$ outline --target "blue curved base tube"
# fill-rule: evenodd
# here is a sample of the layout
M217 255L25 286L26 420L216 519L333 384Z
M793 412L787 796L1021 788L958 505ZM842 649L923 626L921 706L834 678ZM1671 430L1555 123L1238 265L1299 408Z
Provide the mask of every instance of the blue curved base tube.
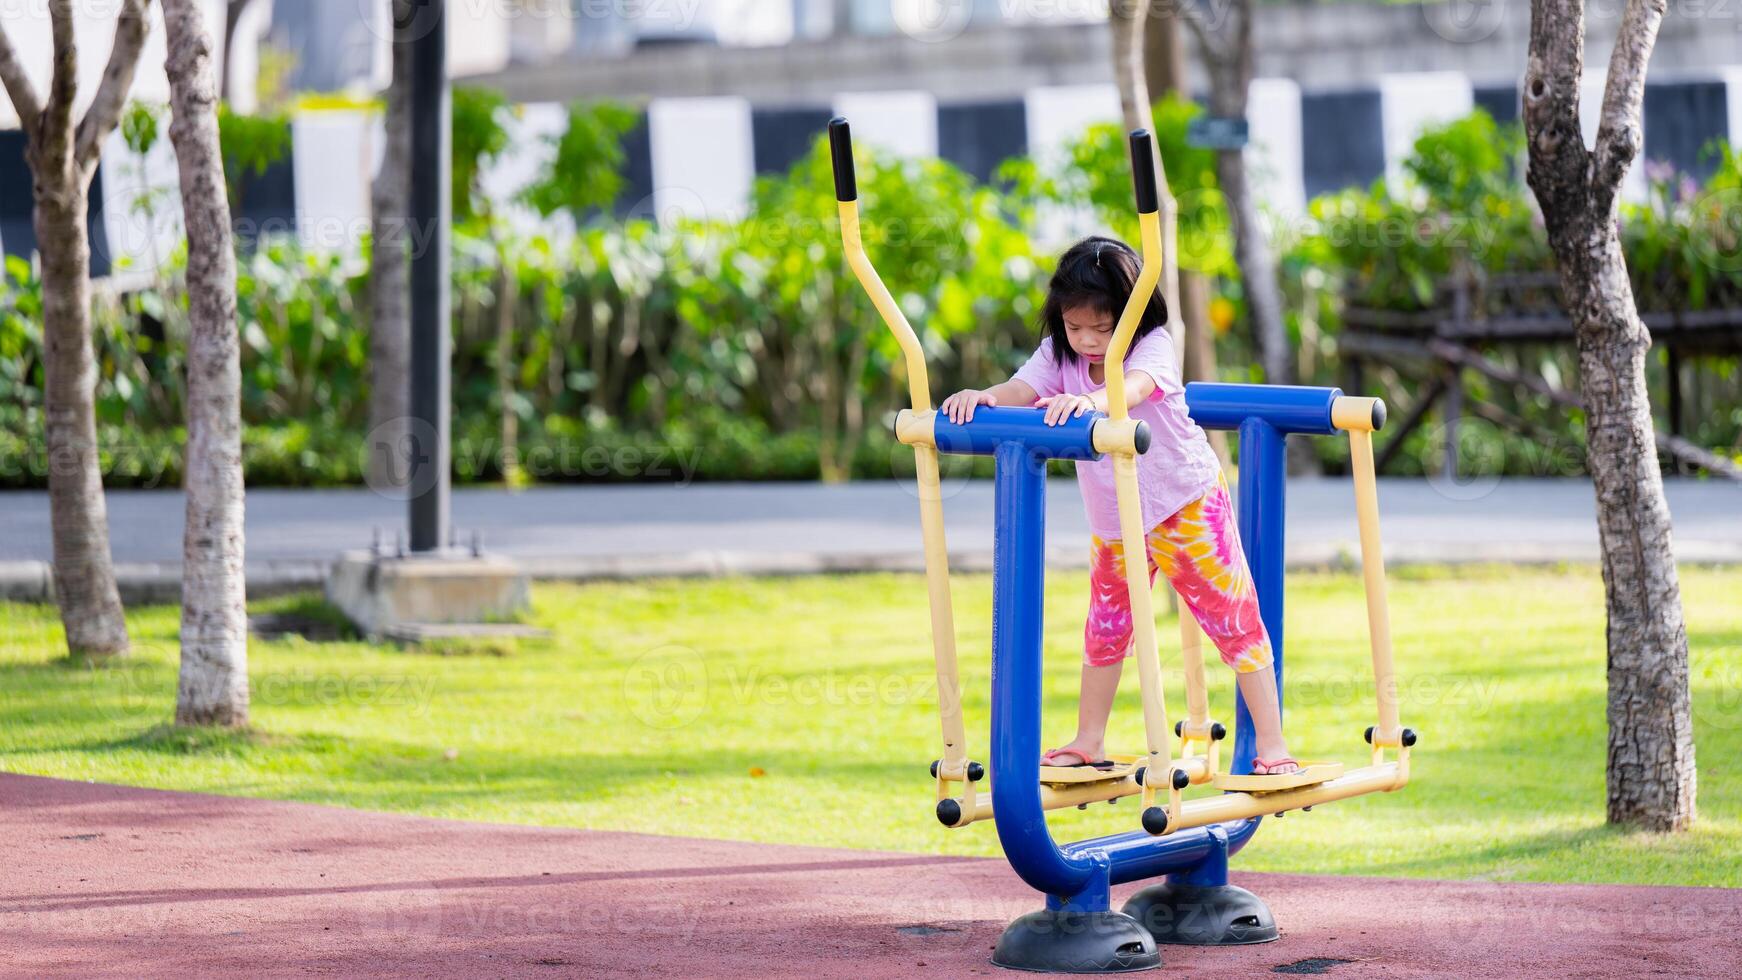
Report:
M1039 793L1041 718L1046 459L1093 458L1090 415L1059 427L1045 427L1038 409L981 409L973 422L961 427L940 418L935 430L940 451L994 455L997 469L991 712L992 795L997 832L1011 866L1026 883L1047 895L1049 908L1091 911L1110 909L1110 885L1167 875L1199 885L1226 884L1227 860L1251 839L1261 820L1253 818L1156 837L1139 830L1059 846L1050 835ZM1259 595L1264 623L1271 636L1279 695L1283 678L1283 532L1285 516L1285 436L1289 433L1330 434L1330 405L1342 393L1336 389L1194 383L1187 388L1187 406L1201 426L1237 429L1240 437L1239 530ZM1253 734L1249 711L1237 700L1233 773L1251 771Z

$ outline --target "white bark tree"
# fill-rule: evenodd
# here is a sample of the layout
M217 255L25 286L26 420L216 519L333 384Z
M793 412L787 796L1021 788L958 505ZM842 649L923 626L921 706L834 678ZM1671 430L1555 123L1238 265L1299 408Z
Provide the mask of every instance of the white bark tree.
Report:
M386 94L384 159L372 185L370 300L371 305L369 426L370 432L366 463L372 487L391 487L396 482L392 464L409 410L410 329L408 245L409 173L411 162L410 46L405 34L416 12L415 0L388 0L389 28L393 33L391 79Z
M1534 0L1523 102L1528 145L1528 180L1541 208L1558 269L1563 302L1575 327L1591 474L1595 486L1607 612L1608 700L1607 818L1659 832L1686 829L1695 818L1696 772L1689 699L1688 646L1671 537L1671 519L1663 490L1645 376L1645 360L1652 340L1638 314L1618 233L1618 189L1642 147L1641 106L1648 62L1665 9L1665 0L1628 0L1611 57L1594 148L1584 144L1579 112L1585 26L1583 0Z
M41 266L43 305L44 423L51 511L54 585L70 655L106 657L127 652L130 642L114 574L96 436L94 405L96 375L90 321L90 247L87 225L89 187L97 169L102 144L117 125L148 28L146 0L125 0L120 11L109 59L93 100L76 124L73 110L77 94L78 57L72 0L50 0L52 67L46 102L40 99L0 22L0 76L27 138L26 159L33 176L33 220Z
M241 458L240 371L236 305L236 271L226 184L219 147L213 41L204 24L200 0L163 0L172 116L170 136L176 154L188 247L189 336L187 358L187 442L184 467L186 506L183 565L180 674L176 712L177 724L243 726L248 721L247 630L244 576L244 489Z

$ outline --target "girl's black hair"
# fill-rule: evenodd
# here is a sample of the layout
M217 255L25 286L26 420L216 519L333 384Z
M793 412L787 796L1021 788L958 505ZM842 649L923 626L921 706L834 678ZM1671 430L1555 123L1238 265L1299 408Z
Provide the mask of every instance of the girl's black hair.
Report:
M1122 313L1131 295L1140 271L1140 259L1136 252L1124 242L1109 237L1091 236L1078 242L1061 255L1057 268L1051 279L1042 316L1043 333L1053 341L1054 356L1064 363L1075 363L1078 356L1067 337L1063 314L1066 309L1086 307L1117 317ZM1158 285L1139 323L1132 344L1168 322L1167 307Z

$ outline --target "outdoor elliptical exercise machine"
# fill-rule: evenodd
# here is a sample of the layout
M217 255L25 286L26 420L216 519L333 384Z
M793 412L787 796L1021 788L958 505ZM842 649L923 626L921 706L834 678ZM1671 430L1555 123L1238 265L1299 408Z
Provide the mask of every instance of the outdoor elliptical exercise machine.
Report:
M1237 694L1234 758L1225 772L1219 763L1225 727L1209 717L1200 632L1182 602L1181 630L1188 717L1173 726L1178 755L1171 751L1146 562L1125 562L1147 744L1143 756L1113 756L1114 769L1041 766L1042 603L1047 460L1113 457L1123 541L1146 541L1136 483L1136 457L1150 445L1147 426L1128 417L1122 363L1160 272L1162 250L1153 141L1147 130L1129 134L1143 257L1138 282L1115 330L1105 362L1111 414L1089 413L1049 427L1040 408L980 407L964 426L933 410L922 344L872 266L861 241L849 123L838 117L829 126L841 232L848 263L903 349L912 407L897 414L896 437L915 451L944 751L932 765L939 821L952 828L992 818L1008 861L1023 880L1046 895L1046 908L1019 918L1006 929L992 956L996 965L1048 972L1122 972L1160 965L1156 943L1243 944L1277 939L1275 920L1256 895L1227 883L1228 858L1250 840L1263 816L1405 786L1415 733L1399 724L1380 540L1371 435L1386 419L1381 400L1345 396L1336 388L1194 383L1186 387L1188 410L1199 426L1239 432L1238 525L1273 646L1279 701L1283 690L1283 563L1285 436L1349 434L1379 722L1365 731L1372 762L1347 773L1339 763L1311 763L1295 774L1252 776L1254 733L1247 707ZM990 772L966 754L939 480L939 452L993 456L996 463ZM1141 829L1058 846L1048 830L1044 811L1141 795ZM1138 891L1118 913L1110 909L1110 885L1164 875L1168 881ZM1220 795L1183 800L1180 792L1193 784L1223 789Z

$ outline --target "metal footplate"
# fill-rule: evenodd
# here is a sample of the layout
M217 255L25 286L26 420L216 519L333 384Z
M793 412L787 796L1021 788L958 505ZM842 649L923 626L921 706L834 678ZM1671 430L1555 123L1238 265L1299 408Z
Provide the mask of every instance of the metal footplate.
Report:
M1122 781L1133 776L1144 757L1136 755L1110 755L1104 760L1113 764L1108 767L1100 768L1086 765L1078 766L1041 766L1039 770L1039 783L1049 786L1065 786Z
M1215 788L1226 791L1260 794L1325 783L1342 776L1344 772L1344 764L1337 762L1314 762L1301 764L1301 768L1294 772L1274 775L1237 775L1218 773L1212 777L1211 783Z

